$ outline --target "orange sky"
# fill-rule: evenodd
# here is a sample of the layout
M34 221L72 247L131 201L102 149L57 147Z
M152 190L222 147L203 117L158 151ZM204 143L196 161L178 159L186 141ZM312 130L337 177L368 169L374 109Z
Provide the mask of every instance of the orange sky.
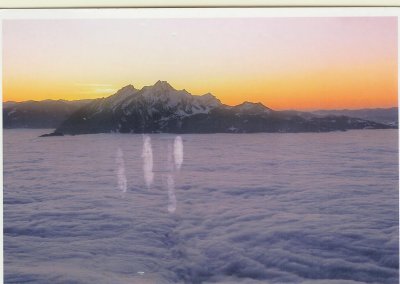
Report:
M82 99L109 96L124 85L132 84L137 88L153 84L158 80L165 80L178 89L185 89L194 94L199 95L210 92L227 104L234 105L246 101L261 102L274 109L317 109L383 107L397 106L397 19L393 17L384 17L354 18L283 18L187 19L83 20L7 20L3 22L3 101L12 101L55 99Z

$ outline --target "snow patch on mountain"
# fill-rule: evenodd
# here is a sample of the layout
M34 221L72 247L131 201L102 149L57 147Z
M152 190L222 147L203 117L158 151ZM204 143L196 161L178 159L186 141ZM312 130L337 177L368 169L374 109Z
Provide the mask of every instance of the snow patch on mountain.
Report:
M121 109L125 115L131 115L136 110L151 116L157 113L161 113L165 112L172 113L176 116L189 116L201 113L208 113L213 109L222 105L220 101L214 96L209 93L201 96L196 96L191 94L185 90L177 90L171 86L167 81L158 81L153 85L144 87L140 90L135 89L132 85L125 86L114 95L101 102L96 110L103 111L111 108L113 112Z
M121 102L125 101L126 99L134 97L134 96L138 91L139 90L135 89L133 85L127 85L119 90L116 94L108 98L111 102L111 106L114 111L115 109L115 108L121 104Z

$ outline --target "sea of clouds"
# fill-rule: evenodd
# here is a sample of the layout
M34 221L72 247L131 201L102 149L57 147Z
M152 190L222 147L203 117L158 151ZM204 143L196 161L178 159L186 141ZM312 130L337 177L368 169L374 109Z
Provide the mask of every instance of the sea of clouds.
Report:
M107 134L38 138L45 130L4 130L4 263L5 283L328 283L399 283L398 143L396 130L370 130L312 134L275 134L155 135Z

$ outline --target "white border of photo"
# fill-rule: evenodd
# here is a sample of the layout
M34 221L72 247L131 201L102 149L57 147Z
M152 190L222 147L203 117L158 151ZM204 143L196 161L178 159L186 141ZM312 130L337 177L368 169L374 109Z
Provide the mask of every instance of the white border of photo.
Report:
M386 17L390 16L399 17L400 13L400 5L398 0L190 0L117 0L113 1L107 0L39 0L1 0L0 8L10 8L0 10L0 29L2 30L2 20L33 19L80 19L84 18L95 19L142 18L207 18L216 17L220 18L279 17L369 17ZM3 245L3 233L0 237L1 250L0 255L0 263L2 269L4 264ZM3 189L3 155L1 155L1 163L0 184ZM1 268L0 277L0 284L4 281L4 272ZM3 228L3 209L0 213L0 223ZM3 150L2 130L0 136L0 146ZM0 68L0 83L2 87L2 68ZM3 208L3 194L0 195L1 208ZM68 8L66 9L37 9L39 8ZM103 7L108 9L92 9L95 7ZM400 46L400 39L398 35L398 49ZM0 41L2 44L2 32L0 33ZM0 44L0 52L2 55L2 45ZM3 125L2 116L1 115L0 124ZM1 66L4 58L0 57ZM398 20L398 31L400 31L400 25ZM142 7L147 9L137 9ZM398 87L400 82L398 78ZM296 6L291 8L288 6ZM165 9L162 7L170 7Z

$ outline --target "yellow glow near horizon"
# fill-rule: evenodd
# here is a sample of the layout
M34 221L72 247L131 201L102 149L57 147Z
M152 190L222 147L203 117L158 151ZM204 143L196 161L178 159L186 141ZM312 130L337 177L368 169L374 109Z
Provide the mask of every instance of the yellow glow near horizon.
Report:
M243 19L164 19L122 20L24 20L3 21L3 101L14 101L56 99L87 99L109 96L127 84L132 84L137 88L153 84L158 80L166 80L177 89L185 89L197 96L210 92L227 105L236 105L244 101L261 102L272 109L315 109L385 107L397 106L397 19L392 17L365 18L277 18Z

